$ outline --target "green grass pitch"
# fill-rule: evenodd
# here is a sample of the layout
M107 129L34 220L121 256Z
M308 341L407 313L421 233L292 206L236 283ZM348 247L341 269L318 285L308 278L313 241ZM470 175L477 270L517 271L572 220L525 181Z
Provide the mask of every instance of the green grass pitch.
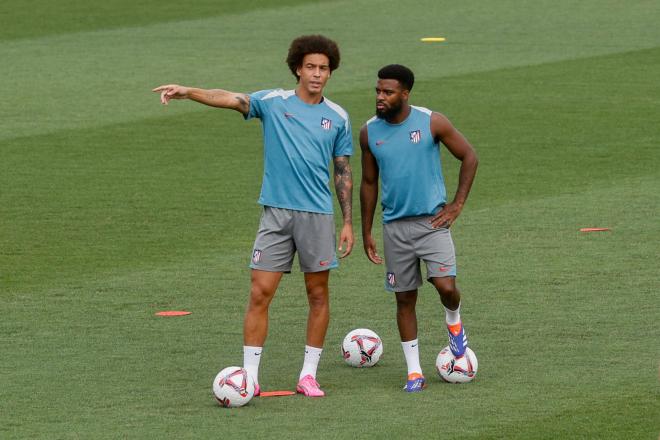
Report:
M660 430L660 273L657 259L660 240L660 5L651 1L475 1L202 1L186 4L170 1L4 0L0 12L0 439L136 439L269 438L656 439ZM436 354L447 343L439 299L428 285L420 293L419 315L422 364L431 385L421 394L402 393L405 365L396 330L393 299L382 289L382 269L367 262L359 236L353 253L331 277L332 317L318 376L328 396L317 401L300 397L258 398L236 411L219 408L211 397L211 380L222 367L242 363L242 321L249 285L248 263L260 209L256 203L263 169L260 123L243 121L240 115L181 101L163 108L150 88L169 82L242 91L295 86L283 60L291 38L306 33L323 33L339 41L343 58L327 89L327 95L349 111L355 132L374 112L375 71L392 62L408 64L418 76L411 102L445 113L475 146L482 160L472 194L454 230L463 298L463 318L481 368L474 382L466 385L443 384L433 371ZM302 362L306 313L302 277L297 269L283 281L271 311L271 326L260 373L264 389L293 389ZM377 367L358 371L345 366L338 350L344 335L356 326L374 329L384 339L385 353ZM455 190L458 163L443 152L449 194ZM157 318L153 313L170 308L191 310L186 318ZM610 232L580 233L580 227L610 227ZM420 43L420 37L445 36L445 43ZM357 189L360 154L352 160Z

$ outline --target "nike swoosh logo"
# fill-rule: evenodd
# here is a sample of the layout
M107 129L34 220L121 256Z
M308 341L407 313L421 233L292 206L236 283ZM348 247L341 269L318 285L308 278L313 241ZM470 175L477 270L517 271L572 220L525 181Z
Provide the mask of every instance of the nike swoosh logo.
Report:
M320 266L328 266L330 264L329 261L322 261L318 264L320 264Z
M410 346L413 348L417 346L417 344L416 344Z

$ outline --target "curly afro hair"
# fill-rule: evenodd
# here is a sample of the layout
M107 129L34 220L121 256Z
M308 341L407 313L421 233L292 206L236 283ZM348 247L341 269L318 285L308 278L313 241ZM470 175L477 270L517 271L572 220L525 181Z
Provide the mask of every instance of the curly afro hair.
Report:
M322 35L304 35L293 40L289 49L286 61L293 75L299 80L299 76L295 71L302 66L302 62L305 55L318 53L326 55L329 60L329 67L331 72L335 70L339 67L340 59L340 53L336 42Z

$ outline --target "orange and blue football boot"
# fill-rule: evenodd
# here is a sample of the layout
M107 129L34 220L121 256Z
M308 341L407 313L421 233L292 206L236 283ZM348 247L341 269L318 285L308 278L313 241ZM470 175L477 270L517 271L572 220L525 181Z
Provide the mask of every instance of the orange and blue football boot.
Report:
M461 322L460 321L456 324L447 326L448 330L449 342L449 346L452 352L456 358L460 358L465 354L465 350L468 344L467 337L465 333Z
M407 382L403 389L407 392L417 392L421 391L426 388L426 384L424 376L418 373L412 373L408 375Z

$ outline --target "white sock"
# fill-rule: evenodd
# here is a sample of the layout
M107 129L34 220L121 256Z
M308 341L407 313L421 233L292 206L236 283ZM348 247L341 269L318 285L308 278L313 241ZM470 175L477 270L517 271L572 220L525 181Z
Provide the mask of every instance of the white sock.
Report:
M260 361L261 359L262 347L248 346L243 346L244 356L244 365L243 367L247 372L253 379L256 385L258 382L258 376Z
M456 309L452 311L445 307L446 317L446 321L447 325L454 325L460 322L461 318L460 317L460 302L459 305Z
M422 374L422 370L420 365L419 356L419 346L418 339L416 339L411 341L401 342L403 350L407 365L408 374L417 373Z
M311 375L312 377L316 378L317 369L323 349L306 345L305 348L305 355L304 360L303 367L300 373L299 380L307 375Z

